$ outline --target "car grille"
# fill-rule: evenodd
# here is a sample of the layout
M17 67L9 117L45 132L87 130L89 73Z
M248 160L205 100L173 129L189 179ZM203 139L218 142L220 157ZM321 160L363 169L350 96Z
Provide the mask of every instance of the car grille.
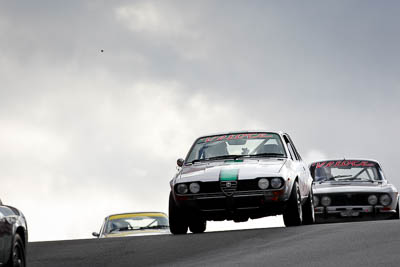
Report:
M208 182L200 182L201 193L219 193L223 192L240 191L247 191L260 190L258 186L258 182L259 178L255 179L242 180L234 181L230 181L231 185L230 189L226 186L228 181Z
M243 180L239 181L238 187L238 191L244 191L255 190L259 190L258 183L258 179L254 179L250 180Z
M331 200L331 206L339 206L358 205L369 205L368 201L368 197L372 194L368 193L344 193L342 194L330 194ZM379 198L379 195L375 194L378 198Z
M221 192L221 188L220 187L219 182L202 182L201 184L200 182L201 193L219 193Z

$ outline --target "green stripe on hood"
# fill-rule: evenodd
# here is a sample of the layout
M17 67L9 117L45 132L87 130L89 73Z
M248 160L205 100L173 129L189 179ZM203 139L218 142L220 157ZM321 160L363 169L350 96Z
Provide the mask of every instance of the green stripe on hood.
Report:
M238 175L239 169L222 169L220 172L220 181L236 181L238 179Z

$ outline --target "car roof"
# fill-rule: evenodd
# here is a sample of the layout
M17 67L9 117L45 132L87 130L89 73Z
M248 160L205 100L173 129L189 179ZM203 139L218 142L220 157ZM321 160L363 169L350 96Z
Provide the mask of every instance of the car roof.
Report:
M138 212L132 212L120 213L108 215L106 218L108 218L112 216L125 215L130 214L134 214L149 213L157 213L162 214L166 216L167 216L167 214L163 212L155 211L142 211Z
M198 137L197 139L210 136L227 135L237 134L246 133L264 133L264 132L268 133L272 133L281 134L279 135L285 134L284 132L280 131L259 130L238 130L238 131L220 132L216 132L208 134L204 134Z

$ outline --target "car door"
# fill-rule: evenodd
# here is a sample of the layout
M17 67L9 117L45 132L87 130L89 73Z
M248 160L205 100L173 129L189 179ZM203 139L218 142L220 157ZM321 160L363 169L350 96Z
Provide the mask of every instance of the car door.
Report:
M302 198L307 197L308 193L307 184L306 182L307 178L307 169L305 165L297 151L289 135L285 134L284 137L287 146L289 151L289 155L292 159L294 164L293 165L295 169L298 179L300 190L302 197Z
M301 164L304 171L303 174L304 192L304 196L307 197L312 187L313 180L311 176L309 168L306 162L304 162L299 153L293 142L290 138L290 135L289 138L294 149L295 153L296 153L300 163Z

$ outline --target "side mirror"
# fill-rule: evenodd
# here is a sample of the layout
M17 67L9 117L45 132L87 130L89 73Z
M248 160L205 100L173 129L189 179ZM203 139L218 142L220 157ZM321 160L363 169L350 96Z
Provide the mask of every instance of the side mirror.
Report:
M95 237L99 237L101 235L99 233L95 232L94 232L91 234Z
M184 159L180 158L177 160L177 165L180 167L182 167L184 163Z

